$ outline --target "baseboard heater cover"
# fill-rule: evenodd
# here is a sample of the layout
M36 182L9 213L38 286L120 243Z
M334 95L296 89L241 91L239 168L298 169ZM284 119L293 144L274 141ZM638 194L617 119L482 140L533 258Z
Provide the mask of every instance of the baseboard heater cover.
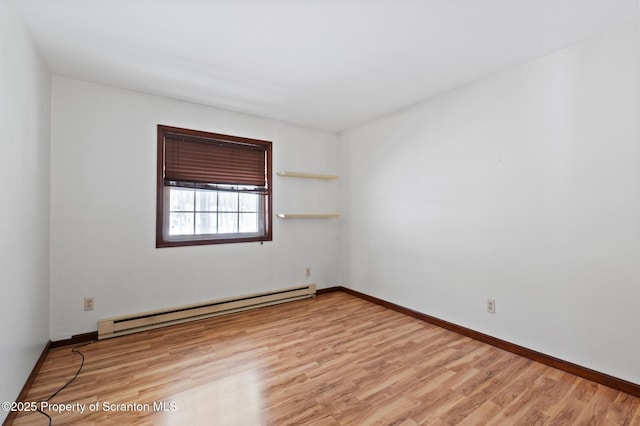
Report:
M316 284L284 289L268 292L210 301L198 304L189 305L123 316L104 319L98 321L98 339L104 339L167 326L217 316L298 300L314 297L316 293Z

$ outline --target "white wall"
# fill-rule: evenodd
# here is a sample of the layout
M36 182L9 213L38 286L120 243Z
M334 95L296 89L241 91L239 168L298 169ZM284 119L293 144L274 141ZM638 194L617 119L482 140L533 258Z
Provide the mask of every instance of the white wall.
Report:
M274 220L273 242L243 243L195 247L155 248L156 125L162 124L273 141L274 171L284 170L337 173L337 135L260 118L54 76L52 95L52 187L51 338L57 340L97 329L97 321L101 318L287 287L314 282L320 287L337 285L338 225L336 220ZM338 210L338 183L295 181L274 174L274 212L289 211ZM84 296L95 296L95 311L83 312ZM311 267L311 279L305 277L305 267Z
M452 322L569 361L640 384L640 303L640 78L637 23L397 112L341 134L342 211L341 284L346 286ZM496 315L486 313L486 298L496 298Z
M50 77L19 21L12 3L6 0L0 0L0 178L3 184L0 199L0 324L0 401L12 401L16 398L49 338L49 132L50 110ZM0 420L7 414L0 411Z

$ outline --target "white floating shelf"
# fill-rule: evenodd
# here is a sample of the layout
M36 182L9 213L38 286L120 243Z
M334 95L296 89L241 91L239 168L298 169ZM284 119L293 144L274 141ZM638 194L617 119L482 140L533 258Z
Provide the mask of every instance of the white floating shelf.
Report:
M329 180L336 179L340 176L335 175L325 174L318 174L298 172L288 171L281 171L276 173L278 176L289 177L303 178L314 179L318 179Z
M341 215L338 213L278 213L277 216L282 219L307 218L335 218Z

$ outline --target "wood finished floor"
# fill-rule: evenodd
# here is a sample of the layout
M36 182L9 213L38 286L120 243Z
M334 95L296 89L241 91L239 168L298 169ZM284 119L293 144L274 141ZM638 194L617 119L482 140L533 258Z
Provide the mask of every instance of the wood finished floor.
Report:
M78 379L53 399L50 403L100 404L97 412L51 414L55 425L75 424L90 425L272 425L302 424L325 425L554 425L640 425L640 399L594 383L473 340L338 291L312 299L96 342L80 349L87 359ZM74 375L82 359L68 347L51 350L28 395L29 402L47 398ZM39 413L20 413L14 425L47 425L47 419ZM142 411L105 411L103 404L141 404ZM153 411L153 402L174 403L175 411Z

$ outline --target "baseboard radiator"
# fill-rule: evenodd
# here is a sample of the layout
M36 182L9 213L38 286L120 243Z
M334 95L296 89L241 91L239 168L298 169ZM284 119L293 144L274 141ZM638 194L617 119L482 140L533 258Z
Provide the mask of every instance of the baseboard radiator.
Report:
M172 308L104 319L98 321L98 339L104 339L186 322L208 318L297 300L314 297L316 292L315 283L304 286L284 289L268 292L210 301L198 304L181 306Z

